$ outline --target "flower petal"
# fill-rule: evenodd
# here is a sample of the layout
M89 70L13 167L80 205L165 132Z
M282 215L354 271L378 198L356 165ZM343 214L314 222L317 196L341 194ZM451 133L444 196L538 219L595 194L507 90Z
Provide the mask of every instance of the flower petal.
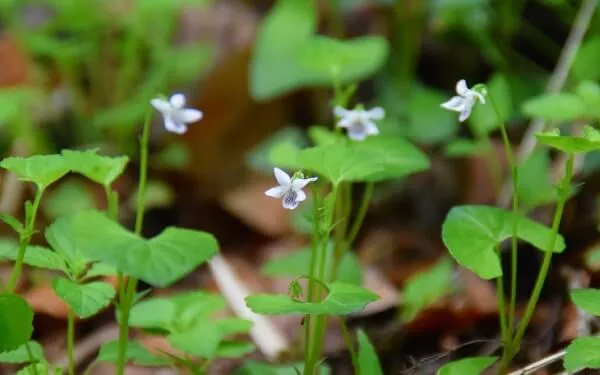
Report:
M466 82L464 79L462 79L458 81L456 85L456 92L461 96L465 96L469 90Z
M340 106L336 106L334 109L334 114L339 117L344 117L353 111L351 111L346 109Z
M292 182L290 176L282 170L278 168L274 168L274 174L277 181L280 185L284 187L288 187L291 186Z
M317 181L318 177L310 177L312 178L300 179L302 178L297 178L292 181L291 185L294 190L298 191L303 188L309 183L312 182Z
M368 134L366 130L365 126L352 126L348 128L348 132L347 133L349 138L353 140L359 141L363 141L367 136Z
M165 115L164 118L164 125L167 131L177 134L183 134L187 131L187 127L185 123L178 121L175 119L170 115Z
M460 122L464 122L470 116L472 109L473 106L471 105L466 105L464 109L460 112L459 119Z
M455 111L459 112L463 110L465 105L465 99L462 97L458 96L454 96L449 100L441 104L441 107L448 110Z
M198 121L203 117L203 113L201 111L194 109L189 108L189 109L185 108L187 109L181 109L176 112L176 115L178 119L182 122L187 123L193 123Z
M299 201L295 198L297 198L297 193L293 190L288 190L286 194L284 196L282 200L282 205L284 208L292 210L299 206Z
M379 107L375 107L365 112L367 116L367 117L374 120L380 120L384 118L385 116L385 111L383 108Z
M174 109L181 109L185 106L186 100L184 95L180 93L175 93L177 94L172 95L169 100L171 105Z
M265 195L270 197L277 198L282 198L288 190L281 186L277 186L272 188L271 188L266 191L265 190Z
M150 101L151 105L157 110L162 113L167 113L171 112L172 108L170 102L159 98L155 98Z
M353 118L346 116L347 117L343 117L340 121L337 122L336 127L345 128L347 128L351 126L352 124Z
M368 135L378 135L379 133L379 132L378 128L374 122L369 121L365 123L364 130Z
M297 195L296 196L296 202L301 202L305 200L306 200L306 194L301 190L296 190Z

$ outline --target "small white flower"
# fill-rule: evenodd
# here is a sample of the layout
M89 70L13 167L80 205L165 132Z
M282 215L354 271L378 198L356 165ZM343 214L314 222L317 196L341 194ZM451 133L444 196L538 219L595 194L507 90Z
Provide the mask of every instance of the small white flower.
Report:
M184 134L187 130L187 125L198 121L203 117L203 113L197 109L185 108L186 100L184 94L173 94L168 100L157 98L151 100L151 105L160 112L164 120L164 125L167 131L179 134Z
M336 126L338 127L347 128L348 135L350 139L360 141L364 140L367 136L379 134L379 131L374 121L383 119L385 115L384 109L378 106L367 111L361 108L357 108L353 110L348 110L336 105L334 109L334 114L340 118L340 119Z
M470 116L472 109L478 100L483 104L485 104L485 97L480 92L468 88L465 80L459 80L456 86L456 91L458 95L453 97L446 102L441 104L441 107L451 111L455 111L460 113L459 117L459 121L462 122L466 120Z
M270 189L265 192L265 195L275 198L282 198L282 204L285 209L295 209L300 203L306 199L306 195L302 190L307 184L317 180L317 177L307 178L297 178L291 177L279 168L274 168L275 177L279 185Z

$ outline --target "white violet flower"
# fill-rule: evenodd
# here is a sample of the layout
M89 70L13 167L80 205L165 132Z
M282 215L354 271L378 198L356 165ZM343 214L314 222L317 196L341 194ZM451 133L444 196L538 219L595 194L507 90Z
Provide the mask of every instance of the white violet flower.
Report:
M456 91L458 95L453 97L449 100L441 104L441 107L451 111L460 112L459 121L463 122L470 116L472 109L478 100L483 104L485 104L485 98L483 94L475 90L468 88L465 80L463 79L456 84Z
M164 120L164 125L167 131L178 134L184 134L187 130L187 125L198 121L203 117L203 113L197 109L185 108L186 100L183 94L178 93L173 95L167 100L156 98L151 100L151 105L160 112Z
M281 198L283 207L287 209L295 209L300 203L306 199L306 195L302 189L309 183L317 180L317 177L307 178L296 178L295 176L291 177L282 170L278 168L274 168L275 177L279 185L270 189L265 192L265 195L275 198Z
M374 121L383 119L385 115L384 109L380 107L375 107L367 111L361 108L357 108L353 110L348 110L336 105L334 109L334 114L340 118L340 119L336 126L338 127L347 128L347 132L350 139L360 141L364 140L367 136L379 134L379 131Z

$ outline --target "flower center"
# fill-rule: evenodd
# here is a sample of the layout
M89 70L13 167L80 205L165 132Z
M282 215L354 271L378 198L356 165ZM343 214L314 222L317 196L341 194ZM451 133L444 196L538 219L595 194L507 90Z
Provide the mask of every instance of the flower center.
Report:
M293 190L289 190L284 197L284 202L286 205L287 206L292 206L296 204L297 193Z

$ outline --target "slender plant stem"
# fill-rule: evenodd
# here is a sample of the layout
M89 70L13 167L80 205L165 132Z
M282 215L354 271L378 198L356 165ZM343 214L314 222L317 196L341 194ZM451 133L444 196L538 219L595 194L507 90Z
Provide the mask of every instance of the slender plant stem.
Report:
M137 198L137 211L135 225L135 232L138 236L142 234L143 222L145 207L145 195L147 183L148 151L151 119L152 111L148 110L143 126L140 142L140 171ZM124 288L119 288L123 298L119 306L121 310L117 365L117 375L124 375L128 338L128 327L129 315L137 287L137 280L133 277L129 277ZM125 278L121 277L122 285Z
M326 316L322 315L313 315L308 318L310 325L310 331L307 335L309 340L307 347L308 351L305 354L305 360L304 375L314 375L317 368L318 361L321 352L326 323ZM325 282L326 274L327 271L326 266L328 251L328 240L330 235L332 223L329 216L326 221L322 223L322 227L312 236L318 236L316 241L313 241L313 248L312 257L318 259L315 261L311 258L311 278L316 278L318 281ZM337 202L339 195L339 187L335 184L331 193L333 202ZM319 301L324 291L321 286L316 294ZM322 228L326 229L325 233L321 233Z
M67 336L67 341L68 371L68 375L75 375L74 347L75 335L75 316L72 310L70 308L68 313Z
M339 320L344 340L351 357L352 364L356 374L360 374L360 370L359 365L358 358L350 332L345 321L343 317L339 317L338 320ZM368 374L363 374L366 375Z
M30 344L28 341L25 345L25 347L30 363L34 364L33 365L31 368L33 369L33 375L38 375L37 366L37 362L39 361L35 358L31 349Z
M546 250L532 293L526 307L524 315L517 329L513 343L514 350L513 355L517 352L526 329L533 315L547 275L549 270L553 252L559 233L559 228L565 205L568 199L571 181L573 176L574 162L574 154L570 154L566 164L566 171L561 183L559 199L557 203L552 223L551 234L548 245L545 250Z
M519 219L518 170L513 153L512 148L506 129L505 123L491 94L488 97L497 117L499 124L503 143L507 160L511 172L513 193L512 206L512 212L513 218L511 230L511 267L510 290L510 297L507 327L509 331L509 335L512 335L516 310L516 304L518 264L518 257L517 236ZM508 341L505 345L512 345Z
M503 342L503 346L510 345L510 341L511 339L507 324L507 318L505 308L505 298L503 277L498 277L496 280L496 285L498 302L499 318L500 325L501 331L501 335Z
M374 182L366 182L365 188L357 214L352 226L348 234L347 239L348 246L352 246L352 245L356 238L364 220L370 202L373 194L374 186Z
M15 261L15 265L10 276L6 289L9 292L14 292L21 273L26 250L33 234L37 213L44 191L43 189L38 189L35 196L30 215L26 220L25 226L22 233L20 234L19 247L17 257Z
M314 302L317 300L315 292L317 286L314 278L318 272L317 268L318 264L318 250L321 226L320 225L320 220L321 216L319 212L321 205L318 189L316 185L312 185L313 209L313 236L312 234L311 256L309 268L309 273L307 293L307 302ZM313 321L310 315L306 315L304 322L305 335L304 340L304 350L305 356L308 360L308 353L310 353L311 337L313 328Z

